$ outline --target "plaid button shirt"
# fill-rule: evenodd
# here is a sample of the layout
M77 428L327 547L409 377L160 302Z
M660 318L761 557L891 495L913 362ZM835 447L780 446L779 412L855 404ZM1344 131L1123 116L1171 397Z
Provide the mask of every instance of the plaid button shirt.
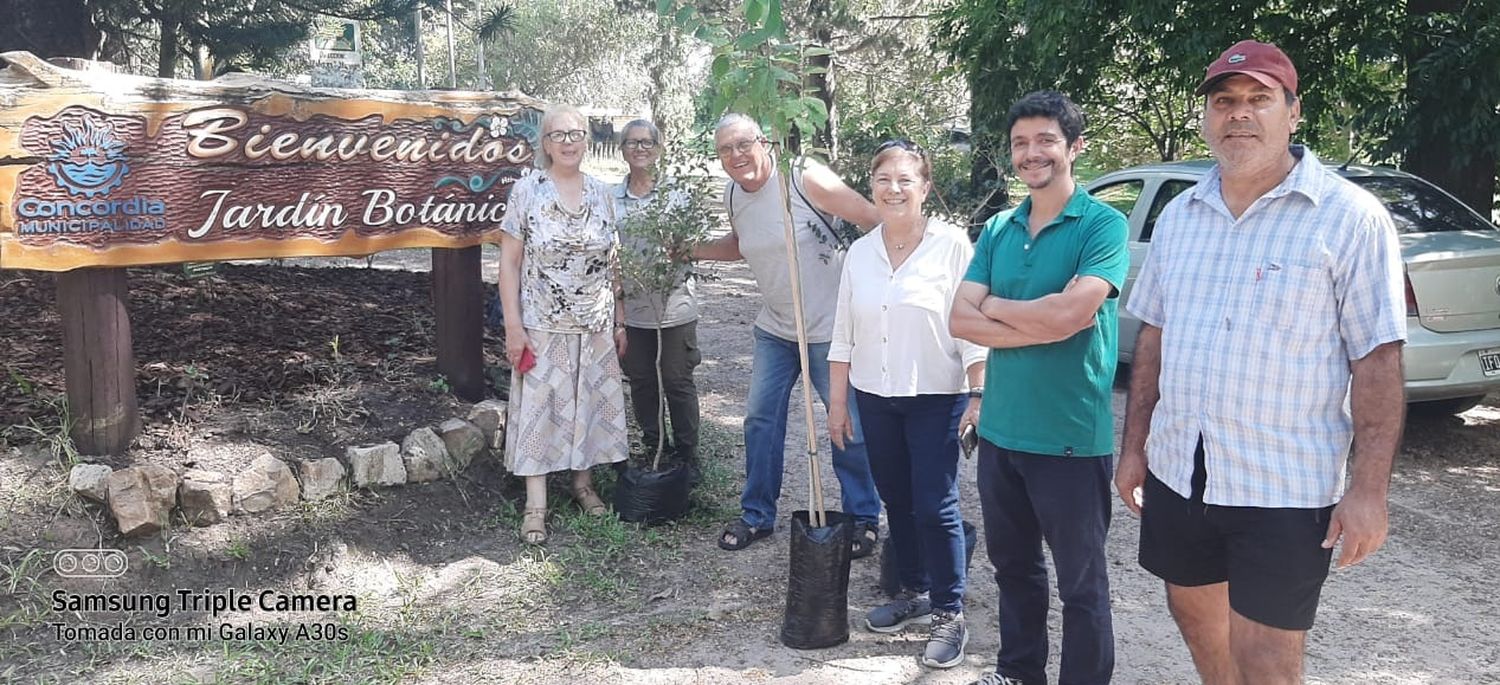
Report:
M1159 218L1148 257L1136 281L1127 309L1147 323L1162 329L1160 393L1146 447L1151 473L1179 494L1189 497L1195 447L1200 435L1204 442L1207 475L1204 502L1215 505L1314 508L1334 504L1342 494L1353 431L1348 399L1352 364L1381 344L1406 339L1403 266L1393 222L1378 199L1324 167L1312 152L1293 146L1300 160L1284 181L1255 202L1236 221L1222 201L1219 169L1216 165L1197 186L1173 199Z

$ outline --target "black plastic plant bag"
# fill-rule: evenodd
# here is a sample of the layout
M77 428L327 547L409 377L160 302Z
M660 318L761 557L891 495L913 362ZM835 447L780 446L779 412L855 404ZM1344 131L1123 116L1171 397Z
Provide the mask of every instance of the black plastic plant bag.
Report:
M826 526L815 528L810 525L809 511L797 511L792 514L789 570L786 608L780 637L782 644L795 649L820 649L844 643L849 639L848 605L848 590L854 527L851 518L843 512L826 511Z
M653 525L678 519L686 515L689 505L689 470L684 464L675 463L660 471L652 471L632 466L626 468L619 473L614 493L614 510L622 521Z
M889 536L881 542L879 585L880 591L890 597L894 597L901 591L901 586L895 551L889 543ZM965 569L971 569L973 556L977 544L978 534L977 527L965 520L962 524L965 546Z

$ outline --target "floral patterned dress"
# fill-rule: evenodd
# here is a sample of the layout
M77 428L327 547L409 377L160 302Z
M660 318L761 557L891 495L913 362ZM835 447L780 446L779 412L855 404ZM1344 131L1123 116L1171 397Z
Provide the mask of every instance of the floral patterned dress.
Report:
M514 184L500 229L524 242L520 291L522 323L536 350L536 365L524 375L513 371L507 421L505 465L516 475L531 476L566 470L583 470L599 464L626 460L628 451L622 377L613 336L614 305L613 284L618 245L608 185L585 174L582 207L576 212L564 205L548 172L528 175Z

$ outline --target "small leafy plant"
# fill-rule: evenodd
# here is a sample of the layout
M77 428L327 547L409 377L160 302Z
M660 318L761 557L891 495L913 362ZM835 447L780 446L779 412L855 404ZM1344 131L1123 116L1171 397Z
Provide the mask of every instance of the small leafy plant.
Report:
M657 186L652 197L621 220L619 227L622 238L620 265L626 288L646 294L656 316L657 343L655 364L657 387L663 387L661 325L665 316L664 305L669 294L700 274L686 257L694 245L707 239L719 222L713 197L715 182L703 157L694 155L688 145L673 143L669 147L657 167ZM665 447L666 394L659 391L657 413L658 438L652 462L652 471L659 470Z

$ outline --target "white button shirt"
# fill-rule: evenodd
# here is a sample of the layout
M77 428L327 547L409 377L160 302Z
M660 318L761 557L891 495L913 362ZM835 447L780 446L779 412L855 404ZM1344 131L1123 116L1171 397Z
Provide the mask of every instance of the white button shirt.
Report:
M1402 259L1392 220L1378 199L1324 167L1310 150L1292 148L1301 158L1287 178L1234 219L1222 200L1217 166L1197 186L1173 199L1159 217L1150 252L1131 293L1128 309L1144 322L1162 329L1160 399L1153 413L1146 450L1150 472L1179 495L1189 497L1196 441L1203 437L1207 475L1204 503L1225 506L1316 508L1334 504L1341 496L1353 432L1349 402L1351 364L1382 344L1406 338Z
M948 329L953 300L974 252L965 232L950 224L930 218L922 240L899 268L893 269L883 238L883 225L853 243L847 255L840 280L832 341L827 360L850 363L850 383L860 391L884 397L909 397L927 394L955 394L967 391L966 367L985 360L988 351L978 345L953 338Z

